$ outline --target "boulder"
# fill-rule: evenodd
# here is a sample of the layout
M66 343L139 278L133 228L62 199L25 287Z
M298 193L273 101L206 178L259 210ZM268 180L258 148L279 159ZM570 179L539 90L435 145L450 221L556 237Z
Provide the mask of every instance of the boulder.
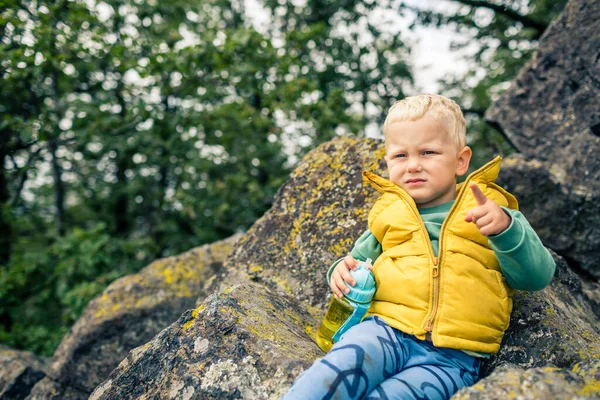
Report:
M598 238L600 222L600 192L574 190L572 185L567 178L567 174L560 166L536 159L526 159L523 155L517 154L504 159L498 182L509 191L517 195L520 208L547 247L562 255L571 254L576 247L578 252L576 259L565 256L571 268L584 278L583 282L585 295L592 304L596 315L600 316L600 285L598 281L600 269L584 270L582 264L591 265L598 261L593 258L598 256Z
M279 398L299 373L309 366L321 352L308 336L312 334L313 318L294 298L277 294L264 286L251 282L240 285L234 285L221 293L212 295L200 306L183 314L179 320L164 330L150 342L132 351L107 380L94 391L89 400L132 398L178 399L256 399Z
M68 400L87 399L90 393L79 390L78 389L55 381L46 376L35 385L27 397L21 397L21 399L32 400Z
M367 218L369 210L378 195L372 188L363 185L362 172L368 170L387 176L386 166L383 158L385 153L382 141L371 139L339 138L326 143L309 153L292 173L290 177L280 190L272 207L240 240L221 273L212 286L211 290L221 290L233 284L249 280L261 283L281 293L292 295L309 307L323 310L328 302L330 290L327 285L325 273L333 261L348 254L355 240L367 229Z
M24 399L29 393L32 387L39 381L45 377L48 369L49 363L48 359L36 356L32 353L13 349L4 345L0 345L0 399L11 400Z
M498 366L506 363L515 364L524 369L549 366L570 369L576 364L583 361L600 360L600 317L596 315L584 291L580 277L572 271L564 259L551 251L556 263L556 273L551 283L546 289L536 292L517 291L513 297L513 308L509 328L503 340L500 351L489 360L483 363L481 374L485 377Z
M600 2L592 0L571 0L563 12L546 31L540 40L538 49L529 63L522 70L513 84L484 114L487 120L498 127L526 159L539 161L551 167L547 170L560 194L561 202L552 205L554 214L547 214L543 223L549 225L539 232L545 243L551 244L557 251L599 281L600 272L600 213L598 213L600 193L600 160L597 156L600 152L600 63L597 55L600 44ZM519 198L531 197L530 190L539 191L536 184L531 186L522 184L514 189L514 194ZM544 207L548 198L538 197L536 201L538 207ZM564 226L550 220L549 216L569 222ZM532 178L524 176L522 182Z
M495 369L491 375L472 386L462 389L453 396L452 400L472 400L545 399L600 399L600 361L596 360L577 364L571 370L552 367L544 367L525 369L515 365L504 364Z
M376 191L362 185L362 170L367 169L384 173L382 141L339 138L320 146L306 156L277 194L274 205L240 240L227 260L221 274L211 282L218 293L199 303L196 310L188 312L151 342L131 352L128 357L92 395L91 399L109 399L130 396L217 399L240 398L253 399L278 398L289 387L296 376L322 354L313 339L330 298L325 275L332 261L347 254L356 238L365 230L368 211L377 196ZM130 394L134 382L137 390Z
M227 259L222 273L212 283L219 288L214 295L198 303L196 310L187 312L176 322L147 344L133 351L92 394L92 400L126 397L193 399L278 399L297 375L322 354L314 342L314 335L330 298L325 276L329 263L349 252L353 241L366 229L366 216L378 192L362 185L360 176L363 169L382 171L383 143L366 139L337 138L309 153L279 192L272 208L240 240L236 248ZM556 277L547 289L533 293L517 292L509 331L500 353L485 363L484 374L503 363L510 362L523 369L552 367L561 373L572 370L574 364L593 361L600 357L600 324L584 294L579 276L572 272L564 259L553 253L558 266ZM582 390L589 376L583 371L581 382L572 384ZM344 160L343 171L338 170L335 160Z
M155 261L138 273L121 278L112 283L102 294L90 302L80 318L63 339L53 356L47 378L39 382L31 393L32 399L86 399L89 395L127 355L130 350L149 341L159 332L177 319L187 309L193 307L197 299L206 296L205 285L222 266L223 261L240 235L236 235L226 240L198 247L180 255Z

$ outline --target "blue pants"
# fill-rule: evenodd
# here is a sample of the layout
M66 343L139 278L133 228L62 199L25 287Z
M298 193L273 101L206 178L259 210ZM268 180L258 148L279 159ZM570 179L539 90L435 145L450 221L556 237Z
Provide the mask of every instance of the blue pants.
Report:
M431 343L421 340L390 327L379 317L368 317L361 323L348 330L325 356L317 361L297 379L289 391L282 399L288 400L337 399L448 399L461 388L476 383L480 364L480 360L457 350L434 347Z

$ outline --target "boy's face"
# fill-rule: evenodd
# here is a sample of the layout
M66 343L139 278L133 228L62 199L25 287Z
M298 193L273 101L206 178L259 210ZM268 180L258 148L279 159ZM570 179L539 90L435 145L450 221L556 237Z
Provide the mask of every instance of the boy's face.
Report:
M466 174L471 156L471 149L467 146L459 150L440 123L433 119L426 116L418 120L412 121L393 122L388 128L386 140L386 160L391 181L404 189L412 197L419 208L432 207L455 199L456 177Z

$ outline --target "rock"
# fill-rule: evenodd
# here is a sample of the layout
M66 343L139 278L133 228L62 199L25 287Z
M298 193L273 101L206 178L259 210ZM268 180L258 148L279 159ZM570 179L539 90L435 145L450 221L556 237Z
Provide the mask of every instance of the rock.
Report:
M567 257L571 265L583 273L592 275L596 281L600 279L600 268L588 268L599 263L600 251L600 191L582 190L575 188L569 178L568 173L558 165L535 159L527 159L522 155L516 155L504 159L498 182L518 198L520 209L526 216L546 246Z
M222 274L212 283L221 289L208 299L199 302L197 310L187 312L176 322L149 343L131 352L128 357L92 395L92 399L119 398L125 396L155 398L238 398L275 399L285 392L295 377L322 354L314 342L314 334L329 300L325 274L329 264L349 251L352 243L366 227L366 215L378 194L373 188L363 186L359 177L363 169L380 170L384 167L377 160L383 153L382 142L340 138L323 145L307 155L287 183L281 189L271 210L252 227L227 259ZM600 352L599 322L584 294L581 279L571 271L563 258L554 253L558 266L553 283L543 291L533 293L517 292L511 325L500 353L486 363L485 374L501 363L511 362L522 368L544 368L550 365L564 373L572 369L573 364L598 359ZM344 174L337 170L333 160L344 160Z
M49 360L45 358L39 357L32 353L13 349L4 345L0 345L0 399L11 400L24 399L29 393L32 387L39 381L45 377L49 364Z
M213 281L213 287L222 289L215 295L201 302L195 312L188 312L151 342L131 352L128 357L92 395L92 399L118 398L125 395L156 397L219 399L235 398L260 399L281 397L298 374L323 354L314 342L313 337L330 298L325 275L332 261L346 254L357 237L365 230L368 211L377 196L376 191L362 185L362 170L367 169L384 173L382 141L339 138L323 145L308 154L278 193L274 205L240 240L235 249L227 259L222 274ZM134 381L137 392L129 392ZM210 350L193 351L210 345Z
M279 292L292 295L309 307L319 310L325 309L330 291L326 283L326 272L333 261L348 254L355 240L367 229L368 211L378 195L372 188L362 185L362 170L368 170L388 176L383 158L385 153L382 141L370 139L338 138L322 145L308 154L292 173L289 179L279 191L273 206L241 239L211 289L221 290L233 284L249 280L261 283Z
M23 397L27 400L73 400L86 399L89 397L89 393L77 389L54 381L47 376L46 376L35 385L27 397Z
M48 378L40 382L32 393L34 399L85 399L127 355L130 350L151 340L155 335L174 321L187 309L193 307L196 300L207 295L204 286L221 267L223 261L240 236L236 235L226 240L195 248L178 256L157 260L138 273L121 278L114 282L99 296L90 302L83 314L63 340L53 355Z
M515 364L522 368L530 368L550 366L569 369L578 362L594 360L600 360L600 319L594 312L584 292L581 280L569 267L565 260L551 251L557 266L555 276L550 285L542 291L534 292L517 291L513 298L513 308L509 328L503 340L500 351L482 366L482 376L487 375L498 366L507 363Z
M486 119L500 128L518 151L528 160L534 159L552 165L552 179L557 180L564 200L564 207L557 209L551 218L572 218L567 227L570 231L547 229L562 238L544 235L543 240L558 242L557 252L575 262L583 269L600 280L600 224L587 220L587 216L593 216L598 221L598 200L600 196L600 161L597 156L600 151L600 64L597 51L600 47L600 2L592 0L571 0L563 12L546 31L540 40L539 47L532 60L523 69L514 83L486 112ZM514 194L519 198L528 196L531 186L521 185L523 190L515 190ZM537 198L538 204L544 203Z
M299 373L310 365L321 352L311 340L313 319L292 297L277 294L262 285L247 283L231 287L219 294L211 295L199 308L185 312L178 321L163 331L147 344L132 351L129 355L92 394L89 400L132 398L180 399L256 399L279 398Z
M453 400L506 400L511 399L536 400L559 399L600 399L600 361L596 361L577 364L572 370L553 367L544 367L525 369L509 364L500 365L490 376L467 388L463 388L452 397Z

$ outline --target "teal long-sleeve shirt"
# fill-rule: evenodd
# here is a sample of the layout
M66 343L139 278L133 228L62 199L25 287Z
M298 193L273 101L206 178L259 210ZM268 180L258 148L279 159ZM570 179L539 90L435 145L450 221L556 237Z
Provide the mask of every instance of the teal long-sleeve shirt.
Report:
M502 207L502 208L511 218L511 223L507 229L499 234L488 237L489 243L499 261L503 275L510 286L515 289L529 291L541 290L549 284L554 274L556 266L551 255L521 212ZM455 201L451 201L431 208L420 208L419 212L424 222L431 241L434 252L438 254L438 244L442 223ZM375 261L382 252L382 246L368 229L355 243L350 255L356 259L363 260L369 258ZM330 274L337 263L330 269Z

